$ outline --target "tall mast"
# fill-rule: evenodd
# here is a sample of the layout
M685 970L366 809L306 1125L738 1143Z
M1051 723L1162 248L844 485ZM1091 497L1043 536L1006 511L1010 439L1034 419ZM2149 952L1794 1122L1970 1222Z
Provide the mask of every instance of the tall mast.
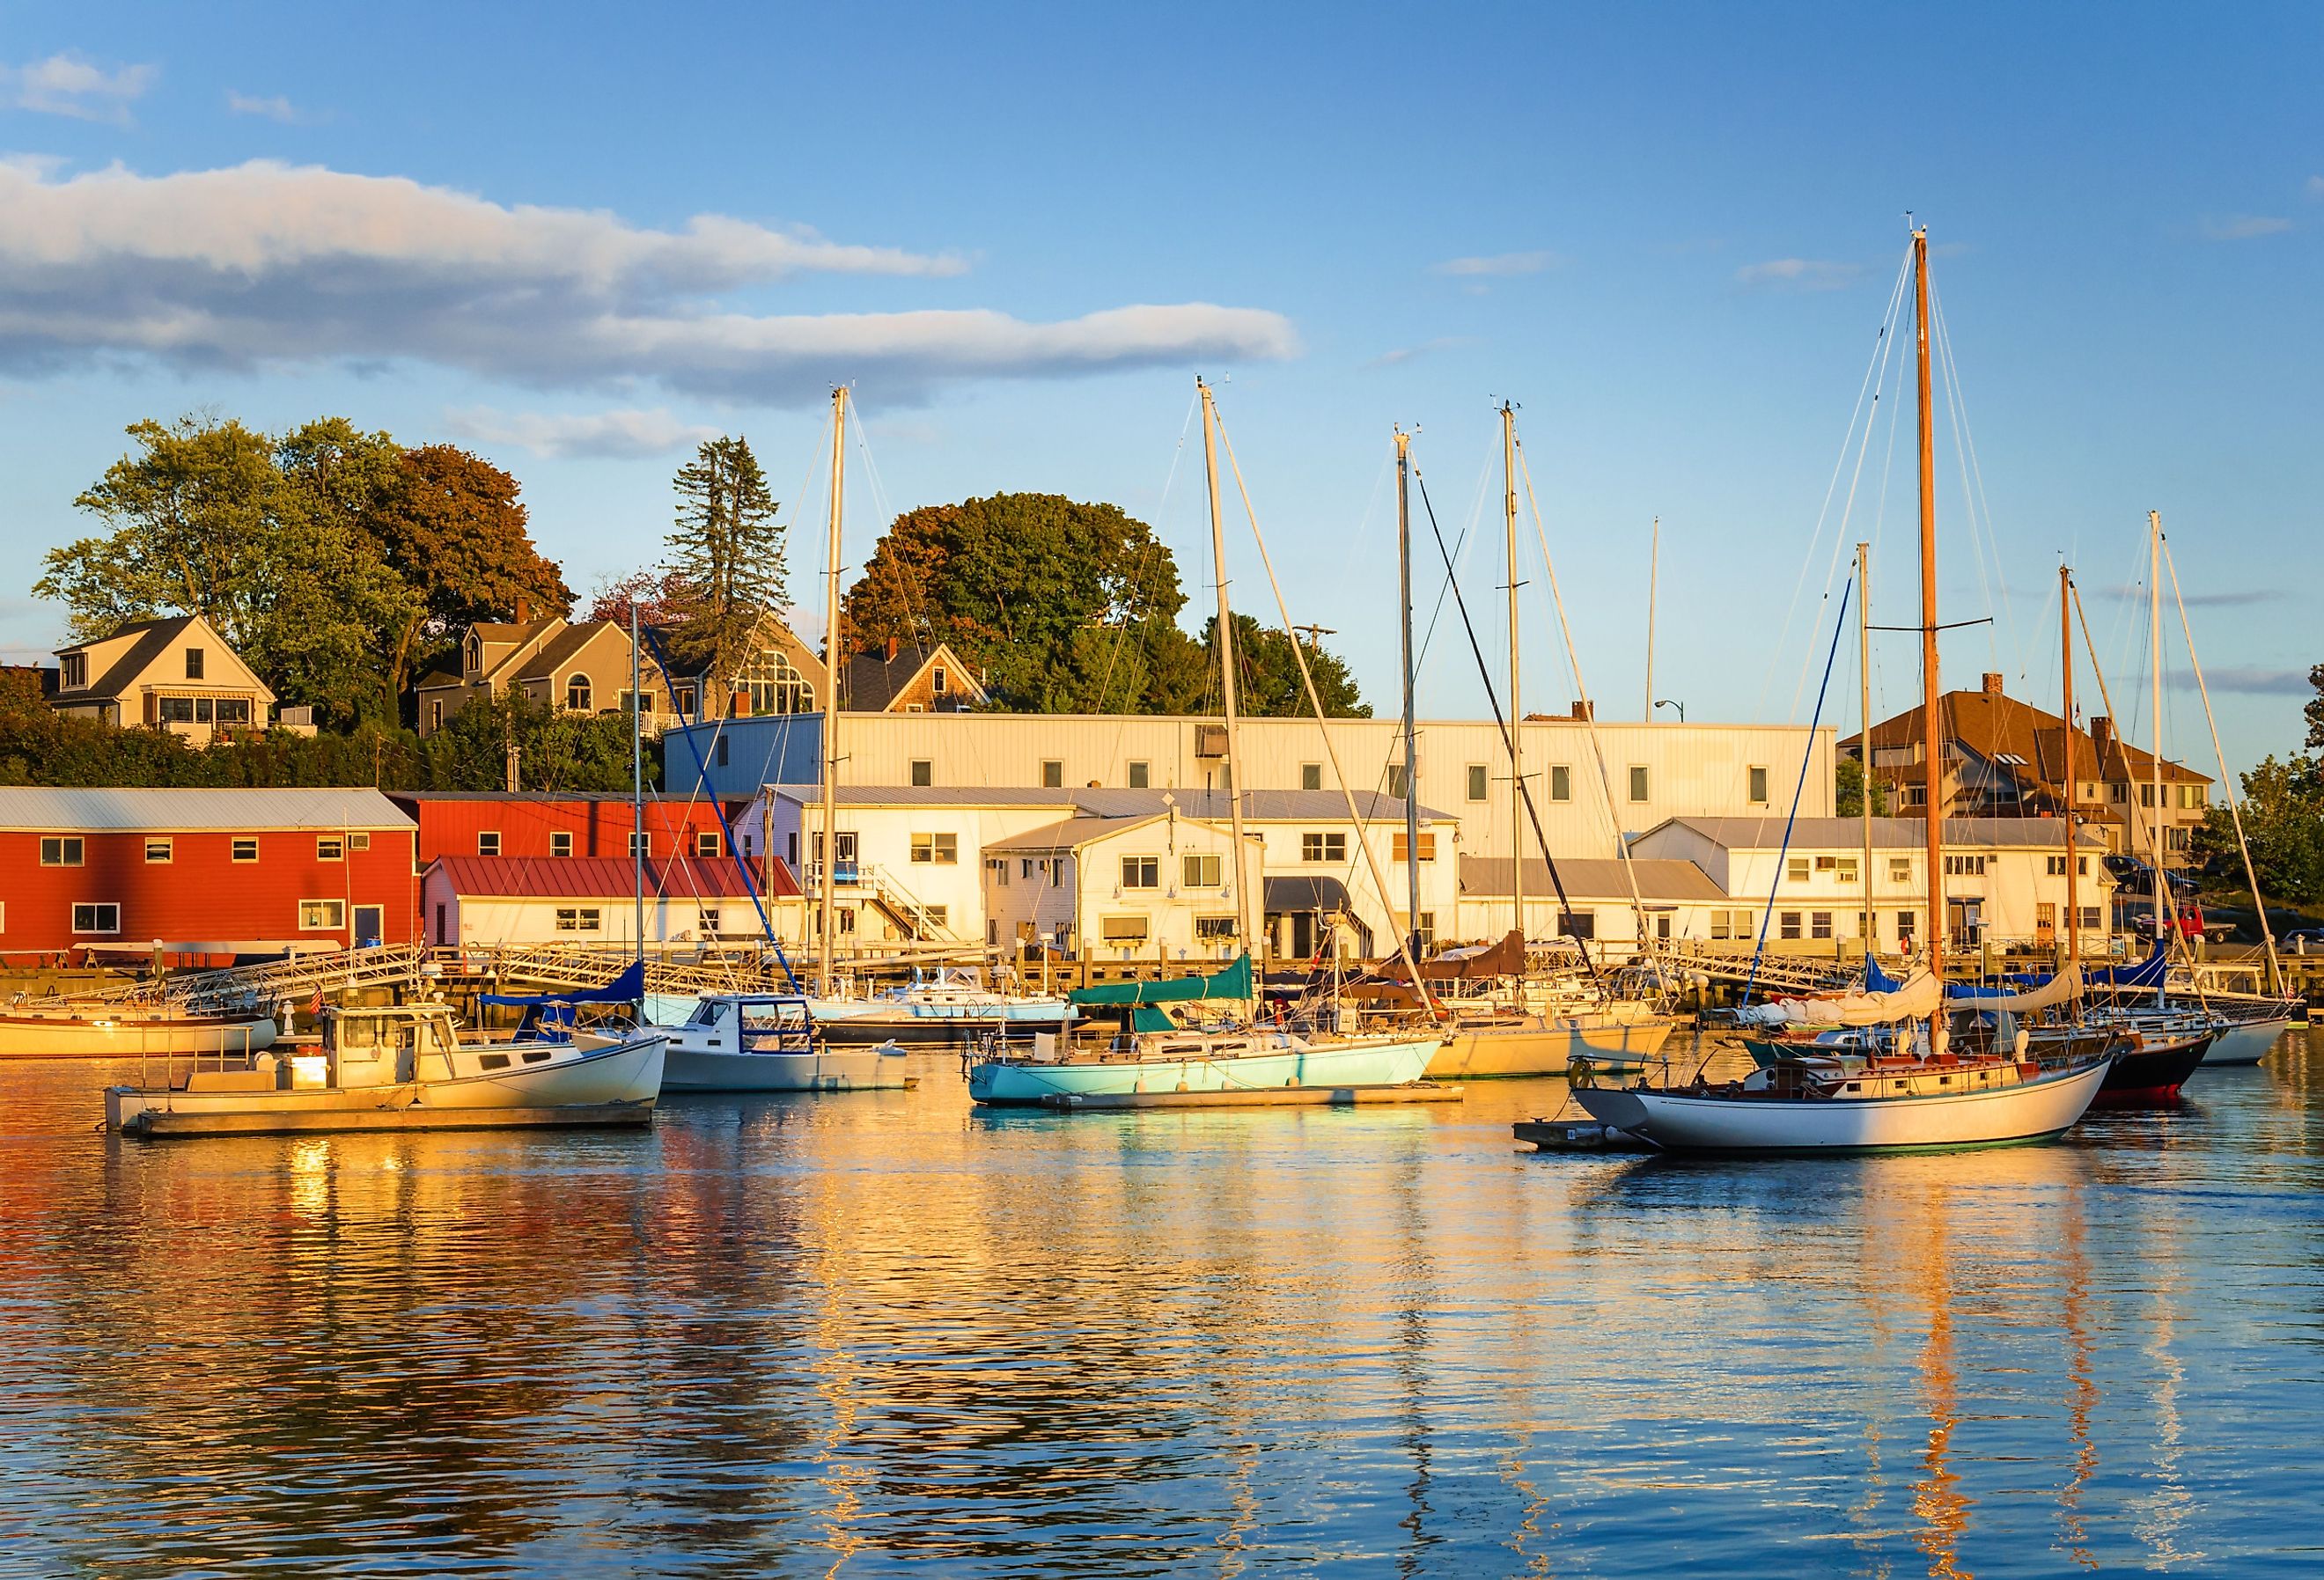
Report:
M1933 438L1926 230L1924 226L1913 233L1915 288L1920 503L1921 607L1925 806L1924 858L1927 868L1927 964L1941 984L1943 973L1946 919L1941 846L1946 808L1943 799L1938 645Z
M1868 962L1877 953L1877 927L1873 886L1872 763L1873 760L1871 704L1869 679L1869 631L1868 543L1856 544L1859 619L1860 762L1859 788L1862 840L1863 940Z
M1230 588L1225 567L1221 481L1217 463L1216 415L1213 393L1207 383L1197 378L1204 419L1204 439L1217 599L1216 639L1226 735L1225 781L1232 840L1232 864L1237 933L1247 955L1252 953L1251 910L1239 778L1239 717Z
M1656 591L1658 580L1659 515L1653 519L1650 541L1649 598L1646 615L1645 683L1645 710L1642 716L1648 724L1654 721L1654 684L1653 678L1655 631Z
M2158 512L2150 511L2150 655L2153 746L2151 750L2153 798L2148 818L2153 862L2153 917L2159 943L2165 922L2164 899L2163 811L2163 808L2162 699L2162 661L2160 591L2162 531ZM2157 984L2157 1005L2164 1001L2167 969Z
M1515 478L1513 404L1505 400L1500 411L1504 454L1504 491L1508 592L1510 782L1509 807L1511 827L1513 926L1519 931L1521 953L1526 925L1522 870L1524 845L1523 829L1524 779L1520 679L1519 614L1517 537L1517 508Z
M834 419L826 588L826 694L824 699L822 783L823 830L819 901L818 994L827 998L832 992L832 967L835 945L836 806L841 708L840 684L845 665L841 601L841 551L846 388L841 384L832 393Z
M632 728L632 836L631 840L633 869L635 955L642 975L644 954L645 910L643 892L644 842L645 821L643 817L641 676L639 652L640 634L638 600L634 594L630 600L630 634L632 653L630 698Z
M2072 584L2070 567L2060 566L2062 682L2061 688L2063 776L2067 791L2065 875L2067 906L2064 968L2071 971L2079 963L2079 919L2078 867L2080 857L2078 829L2079 781L2074 757L2076 737L2071 632Z
M1419 933L1420 888L1416 789L1416 747L1414 692L1415 661L1412 614L1410 529L1408 505L1409 435L1399 429L1394 433L1397 474L1397 533L1404 772L1403 794L1406 838L1406 864L1408 894L1407 933L1416 964L1423 949Z

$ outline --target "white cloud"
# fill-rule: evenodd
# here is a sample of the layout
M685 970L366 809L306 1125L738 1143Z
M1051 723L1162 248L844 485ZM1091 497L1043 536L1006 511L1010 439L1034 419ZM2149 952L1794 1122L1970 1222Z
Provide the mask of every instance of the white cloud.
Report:
M2310 670L2300 669L2273 669L2252 666L2231 666L2205 670L2200 684L2191 673L2177 672L2168 675L2169 683L2175 691L2194 692L2205 687L2213 693L2264 696L2312 696Z
M486 444L520 447L538 456L559 457L643 458L686 449L721 434L716 427L683 423L666 409L611 411L593 413L509 413L481 407L450 411L444 415L447 427L457 437Z
M1443 261L1431 266L1431 273L1455 277L1515 277L1542 273L1560 261L1554 253L1544 250L1498 254L1459 257Z
M158 68L149 64L128 65L108 72L74 53L62 53L21 67L0 67L0 98L14 107L81 119L128 124L128 104L143 95L159 77Z
M2203 221L2202 233L2206 238L2217 241L2234 241L2255 239L2284 233L2293 228L2290 219L2278 217L2240 215Z
M1400 365L1431 353L1475 343L1471 337L1452 336L1433 337L1419 344L1394 348L1381 354L1363 365L1369 367L1384 367Z
M1845 288L1861 273L1860 264L1791 257L1749 264L1738 269L1736 278L1741 285L1785 287L1801 290L1830 290Z
M279 95L261 97L245 95L229 88L225 96L229 114L260 116L285 124L297 124L304 118L286 97Z
M888 400L915 400L936 382L989 376L1058 376L1130 366L1289 356L1296 347L1290 323L1273 312L1197 303L1119 307L1049 323L972 308L788 316L739 310L718 297L808 273L910 279L960 275L967 265L956 255L832 242L806 228L780 229L724 215L700 215L670 230L637 227L606 212L507 205L417 181L263 162L150 178L116 167L65 179L34 162L0 161L0 368L34 369L112 359L143 359L189 366L411 359L547 388L629 386L643 382L711 398L785 402L819 401L835 381L862 379Z
M2305 189L2308 196L2312 199L2324 199L2324 174L2309 176L2305 183Z

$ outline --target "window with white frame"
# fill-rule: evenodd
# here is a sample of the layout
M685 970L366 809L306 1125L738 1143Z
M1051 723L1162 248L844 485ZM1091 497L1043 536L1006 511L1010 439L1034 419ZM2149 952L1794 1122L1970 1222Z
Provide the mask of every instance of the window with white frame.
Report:
M256 836L235 837L230 844L230 859L234 864L250 864L259 861L260 843Z
M1346 836L1343 833L1310 831L1303 833L1301 839L1302 861L1311 863L1338 863L1346 860Z
M76 902L71 907L72 931L77 934L117 934L120 930L120 908L117 902Z
M1650 799L1650 779L1648 767L1645 765L1631 765L1628 770L1628 800L1632 803L1644 803Z
M695 844L695 855L703 858L715 858L721 855L721 833L716 830L696 830Z
M574 836L570 831L558 830L549 833L549 850L552 857L567 858L572 856L574 848Z
M1803 935L1802 922L1803 913L1795 910L1788 910L1778 913L1779 938L1785 940L1799 940Z
M1217 854L1186 854L1182 856L1182 880L1185 886L1190 888L1216 888L1222 883L1222 857Z
M1827 910L1819 910L1810 913L1810 936L1816 939L1830 940L1833 936L1833 913Z
M40 841L40 864L43 866L79 866L85 864L85 842L79 836L44 836Z
M592 707L593 694L591 679L587 674L576 672L568 678L566 697L566 707L569 712L589 712Z
M559 907L555 911L555 929L565 932L597 932L602 930L603 919L601 907Z
M1103 918L1102 923L1102 938L1106 947L1129 947L1143 945L1149 936L1148 919L1142 915L1133 916L1111 916Z
M1237 936L1237 919L1231 916L1196 917L1194 936L1199 943L1213 943L1231 941Z
M1793 856L1786 859L1786 881L1794 883L1804 883L1809 882L1811 874L1811 860L1805 856Z
M1904 884L1912 882L1912 863L1910 857L1891 857L1888 861L1888 880L1893 884Z
M316 859L319 862L337 862L345 859L346 845L343 837L337 836L318 836L316 843Z
M1549 768L1549 799L1554 802L1569 802L1572 799L1571 770L1569 765L1554 764Z
M957 833L913 833L910 837L909 860L913 864L955 864L958 858L958 837Z
M1473 763L1466 766L1466 799L1471 802L1482 802L1488 799L1489 791L1489 776L1488 764Z
M502 854L502 836L498 830L479 831L476 836L476 853L479 856L496 857Z
M343 928L345 923L345 901L338 899L319 899L299 901L299 929L303 931L334 930Z
M171 864L173 861L173 839L170 837L149 837L143 841L143 856L147 864Z
M1157 857L1150 855L1120 857L1120 887L1127 890L1159 888L1159 862Z
M1126 769L1126 782L1128 788L1143 790L1150 788L1150 763L1146 761L1130 761Z
M651 832L648 830L633 830L628 834L628 854L633 858L650 856L651 853Z

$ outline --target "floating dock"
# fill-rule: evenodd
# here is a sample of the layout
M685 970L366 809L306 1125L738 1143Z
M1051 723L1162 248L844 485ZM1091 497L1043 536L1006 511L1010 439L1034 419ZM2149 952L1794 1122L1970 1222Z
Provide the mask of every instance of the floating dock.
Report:
M1539 1151L1604 1150L1609 1151L1651 1152L1656 1150L1649 1143L1626 1131L1592 1121L1549 1121L1536 1119L1513 1124L1514 1139L1533 1143Z
M453 1109L423 1107L317 1110L272 1113L194 1113L147 1108L126 1116L116 1127L122 1134L152 1140L203 1137L313 1133L589 1128L651 1125L653 1106L638 1103L542 1107Z
M1272 1087L1227 1091L1178 1091L1090 1095L1054 1093L1042 1097L1043 1107L1065 1112L1107 1112L1138 1110L1271 1106L1338 1106L1452 1102L1464 1095L1462 1086L1421 1082L1392 1086Z

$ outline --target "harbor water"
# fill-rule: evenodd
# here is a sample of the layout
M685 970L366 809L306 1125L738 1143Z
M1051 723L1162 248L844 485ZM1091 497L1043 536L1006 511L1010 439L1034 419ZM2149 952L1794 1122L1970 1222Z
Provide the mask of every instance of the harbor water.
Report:
M0 1067L0 1575L1696 1575L2317 1574L2324 1566L2315 1437L2324 1413L2324 1038L2292 1034L2257 1068L2201 1070L2178 1109L2096 1115L2061 1143L1952 1155L1719 1162L1520 1150L1509 1123L1558 1111L1561 1082L1473 1085L1462 1103L1391 1108L1065 1115L973 1112L950 1056L918 1055L918 1089L830 1097L672 1098L650 1132L402 1134L138 1143L96 1133L104 1070L45 1061Z

